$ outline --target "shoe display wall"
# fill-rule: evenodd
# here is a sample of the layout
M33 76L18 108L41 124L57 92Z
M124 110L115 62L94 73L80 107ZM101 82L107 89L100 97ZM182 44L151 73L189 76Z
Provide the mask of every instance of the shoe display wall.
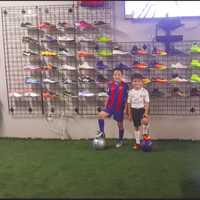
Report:
M86 6L86 3L75 2L72 6L68 5L50 6L36 6L10 7L2 9L3 33L5 58L6 78L9 110L12 115L17 115L22 117L29 116L42 116L50 113L59 114L63 112L68 116L77 113L80 115L96 115L99 109L103 107L105 98L107 97L106 89L108 81L112 79L112 69L118 66L124 70L124 80L131 86L131 75L136 72L142 73L144 80L144 86L149 90L151 98L150 105L151 114L160 115L200 115L200 94L200 41L188 41L178 42L174 44L178 53L172 55L167 52L162 43L156 42L120 42L113 41L113 20L112 1L103 1L101 5Z
M62 112L68 116L77 113L81 115L93 115L97 113L97 108L102 105L106 96L103 81L107 80L104 76L106 70L112 67L112 62L106 62L108 56L112 49L107 48L107 44L112 42L112 32L111 28L112 20L112 9L111 2L105 2L100 6L84 6L77 1L73 5L43 6L24 6L4 8L2 18L4 23L3 27L5 58L7 75L8 100L9 110L12 115L24 117L27 116L39 116L51 114L58 115ZM102 58L97 55L97 46L104 45L99 49L101 55L106 56ZM97 75L99 69L101 74ZM96 82L101 79L101 83Z

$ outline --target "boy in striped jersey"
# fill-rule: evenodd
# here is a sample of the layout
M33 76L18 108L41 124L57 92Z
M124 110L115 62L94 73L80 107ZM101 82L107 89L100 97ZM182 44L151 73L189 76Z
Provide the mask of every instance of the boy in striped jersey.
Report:
M97 134L96 137L105 137L104 124L104 120L105 118L113 116L113 119L118 122L117 123L119 130L119 137L118 141L116 145L117 149L123 145L124 127L123 123L124 119L124 111L126 107L126 103L128 94L128 84L123 81L123 70L120 68L115 68L113 71L113 80L108 83L108 88L107 93L108 91L108 96L105 102L105 108L101 110L98 115L98 121L99 129Z

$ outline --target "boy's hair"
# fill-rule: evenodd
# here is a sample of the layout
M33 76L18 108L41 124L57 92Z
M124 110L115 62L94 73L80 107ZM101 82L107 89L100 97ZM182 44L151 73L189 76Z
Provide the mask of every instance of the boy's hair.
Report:
M116 71L120 71L122 75L123 73L123 69L119 67L117 67L113 69L113 73Z
M142 80L143 78L142 74L138 73L136 73L132 75L131 79L132 81L136 79L138 79Z

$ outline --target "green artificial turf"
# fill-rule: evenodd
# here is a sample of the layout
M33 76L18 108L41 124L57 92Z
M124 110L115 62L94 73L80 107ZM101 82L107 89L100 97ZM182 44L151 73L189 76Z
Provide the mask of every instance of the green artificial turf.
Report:
M31 198L48 197L71 198L99 198L182 198L186 198L193 197L200 198L200 142L184 141L154 141L154 151L150 153L138 152L131 149L132 141L126 139L125 144L122 148L118 149L114 147L116 140L107 140L107 149L100 151L95 151L92 147L90 140L70 141L30 139L0 139L0 198L6 197Z

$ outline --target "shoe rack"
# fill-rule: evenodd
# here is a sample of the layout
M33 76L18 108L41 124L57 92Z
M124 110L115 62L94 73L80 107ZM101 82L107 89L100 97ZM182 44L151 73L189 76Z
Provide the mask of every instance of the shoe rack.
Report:
M191 64L195 59L198 60L200 59L200 53L191 52L191 48L195 42L199 47L200 41L184 41L175 43L175 48L178 53L174 55L156 55L153 52L154 47L159 50L163 50L165 49L162 43L156 42L139 42L127 43L125 42L117 44L123 52L129 52L129 54L121 55L113 55L113 66L119 66L119 64L126 66L127 70L125 70L125 77L126 81L130 81L131 74L137 72L142 74L146 78L146 82L149 81L149 83L145 84L145 88L147 88L150 94L150 113L153 115L189 115L193 116L200 114L200 89L199 80L191 82L191 78L195 73L197 76L196 80L200 74L200 64L195 67ZM136 53L144 50L145 54ZM133 51L133 47L137 47L137 50ZM163 64L162 69L155 66L161 66ZM141 67L146 65L148 67ZM134 54L130 54L131 51ZM131 84L129 83L129 84L131 88Z
M87 62L93 67L96 63L97 56L87 57L79 57L78 54L81 50L85 52L91 51L96 56L96 36L102 36L103 29L109 37L111 32L110 26L112 22L111 2L106 2L103 7L93 8L84 7L80 8L79 2L75 2L73 5L45 6L27 6L2 8L3 36L4 45L5 65L8 100L8 109L13 116L20 117L38 117L44 115L52 115L59 116L61 112L62 115L69 116L77 113L81 115L93 115L97 113L98 104L103 102L96 97L98 91L95 83L96 77L96 70L80 69L78 67ZM79 24L80 21L85 21L89 23L106 22L107 28L97 25L94 30L83 29ZM90 77L91 80L94 80L93 84L81 81L86 77ZM93 97L85 95L85 90L94 93ZM82 38L90 38L93 42L87 42Z
M176 42L175 46L177 54L173 55L152 55L152 50L155 48L163 50L164 48L163 44L158 42L112 42L112 21L113 16L112 9L112 2L106 1L105 6L96 8L83 7L77 2L72 6L67 5L53 6L27 6L2 8L2 25L4 49L6 80L8 99L8 108L11 114L16 117L38 117L51 114L57 116L61 114L65 116L70 116L76 113L83 116L94 115L103 107L106 89L106 81L112 79L112 68L119 66L124 67L125 79L130 84L131 74L138 72L143 74L147 81L151 81L144 86L149 90L151 99L150 110L152 115L200 115L200 87L198 81L194 82L189 81L193 74L200 76L200 62L198 67L192 67L191 63L195 60L200 60L200 53L190 53L192 45L195 42L199 45L200 41L188 41ZM173 69L170 65L178 63L187 66L187 68L179 68ZM168 81L178 77L187 80L187 82L174 82ZM140 55L136 53L131 54L129 53L144 49L148 53L144 55ZM167 68L162 70L156 69L155 64L163 64ZM146 63L148 67L144 69L139 69L142 63ZM101 37L111 38L111 42L105 42ZM158 77L162 81L167 80L165 83L157 81ZM93 26L89 28L85 28L88 24ZM81 25L81 22L89 23Z

